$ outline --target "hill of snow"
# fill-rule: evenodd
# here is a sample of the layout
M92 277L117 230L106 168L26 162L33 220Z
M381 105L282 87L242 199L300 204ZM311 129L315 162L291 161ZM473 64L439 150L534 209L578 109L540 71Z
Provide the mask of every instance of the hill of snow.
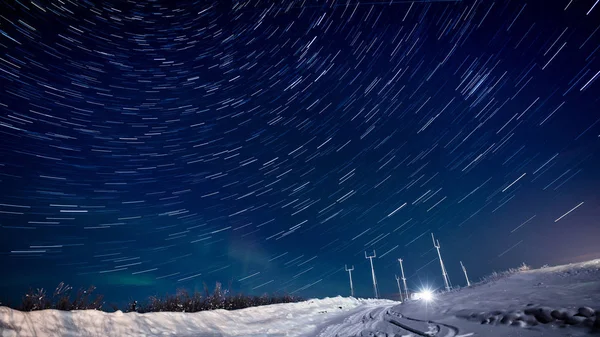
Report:
M589 262L522 272L491 282L439 295L432 302L414 301L402 303L386 300L368 300L338 297L287 304L279 304L232 311L219 310L194 313L107 313L90 310L66 312L47 310L25 313L0 306L0 336L174 336L225 337L234 336L259 337L300 336L304 337L357 336L391 337L428 336L451 337L486 336L493 337L528 336L586 336L600 333L600 259Z

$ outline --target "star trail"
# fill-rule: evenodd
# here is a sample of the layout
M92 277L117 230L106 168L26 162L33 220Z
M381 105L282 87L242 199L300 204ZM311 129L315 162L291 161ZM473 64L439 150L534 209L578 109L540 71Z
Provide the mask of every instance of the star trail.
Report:
M3 1L0 10L0 232L1 294L7 298L30 287L51 287L61 281L74 285L94 284L109 297L121 299L175 291L178 287L196 288L219 281L245 293L284 292L305 296L350 295L344 265L354 265L356 295L371 296L370 268L364 252L378 252L373 261L382 295L396 293L397 258L402 257L410 288L425 283L444 287L430 233L440 240L448 273L454 284L462 281L459 259L467 265L473 278L525 262L534 265L569 263L598 257L600 168L600 7L597 0L531 1L221 1L20 1Z

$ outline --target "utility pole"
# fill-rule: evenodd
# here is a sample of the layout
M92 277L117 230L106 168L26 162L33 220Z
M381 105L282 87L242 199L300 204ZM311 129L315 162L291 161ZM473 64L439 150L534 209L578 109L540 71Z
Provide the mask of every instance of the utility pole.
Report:
M467 283L468 288L471 284L470 283L470 281L468 277L466 269L462 262L463 261L460 261L461 267L463 271L467 282Z
M446 291L450 291L449 281L448 280L448 276L442 259L440 251L440 247L439 240L434 239L434 235L432 232L432 238L434 246L437 250L438 255L441 267L444 280L445 284L445 287Z
M403 268L403 264L402 263L403 261L400 257L398 260L400 264L402 277L405 293L405 300L407 301L409 300L409 296L407 287L406 280Z
M379 299L378 298L378 294L376 278L374 270L373 262L373 258L377 257L376 256L375 250L373 250L373 255L371 256L367 256L367 254L365 251L365 258L369 259L370 260L372 275L372 277L374 289L375 298Z
M398 290L399 288L399 293L400 301L404 301L403 299L402 290L400 284L400 276L399 278L396 274L395 277L395 278L397 282Z
M352 271L354 270L354 266L352 266L350 270L349 268L348 270L347 265L345 265L345 270L349 273L350 287L351 292L351 296L354 297L354 292L352 278Z

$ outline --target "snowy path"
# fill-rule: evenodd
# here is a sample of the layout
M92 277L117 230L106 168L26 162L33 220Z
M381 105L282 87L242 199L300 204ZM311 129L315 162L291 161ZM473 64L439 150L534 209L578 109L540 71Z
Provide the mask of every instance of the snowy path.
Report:
M48 310L25 313L0 306L0 337L93 336L106 337L133 336L254 337L421 337L572 337L600 335L600 259L590 262L523 272L493 282L439 295L433 302L413 301L401 304L386 300L369 300L339 297L313 300L297 303L272 305L232 311L219 310L193 313L162 312L145 314L131 313L107 313L91 310L67 312Z
M342 322L336 323L331 323L319 333L319 337L340 336L411 336L442 337L465 337L473 335L473 333L462 334L458 327L448 324L418 319L407 317L393 309L394 305L382 306L374 308L363 308L357 312L345 318Z

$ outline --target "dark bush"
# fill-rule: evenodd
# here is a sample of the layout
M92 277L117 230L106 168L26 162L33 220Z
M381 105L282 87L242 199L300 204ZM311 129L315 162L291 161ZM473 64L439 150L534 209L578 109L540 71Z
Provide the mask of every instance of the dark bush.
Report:
M194 312L219 309L234 310L257 306L281 303L288 303L302 301L300 297L289 295L272 295L252 296L240 294L232 294L229 289L223 290L221 283L217 282L214 289L210 292L208 286L204 283L204 294L196 290L191 294L185 289L179 289L173 294L168 294L163 297L151 296L144 302L140 303L134 300L130 300L124 311L144 313L155 312ZM91 309L96 310L102 310L104 303L102 295L92 295L96 289L93 285L86 289L79 289L73 298L72 293L72 287L61 281L50 298L43 288L29 291L22 299L21 304L15 308L22 311L29 311L49 309L53 309L66 311ZM109 304L115 312L119 308L114 304Z
M219 309L234 310L263 305L282 303L300 302L302 298L289 295L277 295L249 296L241 294L232 295L229 290L222 290L222 284L217 282L214 289L211 294L206 284L204 284L204 295L197 291L190 295L188 291L184 289L178 289L175 294L168 294L163 297L151 296L146 303L138 304L137 312L143 313L154 312L194 312Z
M22 299L21 303L16 309L23 311L29 311L49 309L54 309L67 311L74 310L83 310L90 309L101 310L104 303L102 295L96 295L92 300L92 294L96 287L91 286L87 289L80 289L73 300L71 297L71 287L61 282L54 291L52 297L48 297L45 289L39 288L35 290L31 289Z

